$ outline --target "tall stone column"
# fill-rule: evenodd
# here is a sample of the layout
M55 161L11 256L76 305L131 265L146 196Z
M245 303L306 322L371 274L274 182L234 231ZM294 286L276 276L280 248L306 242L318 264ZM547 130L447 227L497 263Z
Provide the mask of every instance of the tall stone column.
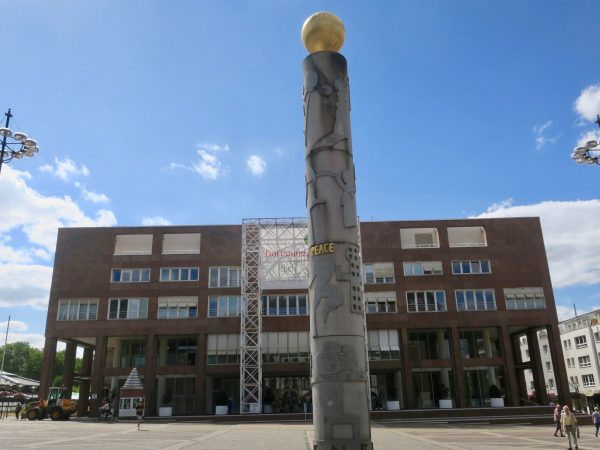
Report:
M309 290L311 313L311 347L314 439L312 447L316 450L326 449L367 450L372 448L369 409L368 375L366 358L361 265L355 195L355 176L351 143L349 86L346 60L338 51L343 43L344 27L339 18L329 13L317 13L306 20L302 32L303 43L311 53L303 62L306 163L306 199L309 221Z

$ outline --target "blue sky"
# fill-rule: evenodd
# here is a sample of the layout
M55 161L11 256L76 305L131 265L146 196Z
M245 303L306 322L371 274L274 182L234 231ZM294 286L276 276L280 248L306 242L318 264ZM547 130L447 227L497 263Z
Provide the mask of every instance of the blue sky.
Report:
M305 216L303 125L301 93L301 63L306 54L299 37L304 18L319 10L331 10L343 19L348 34L342 52L349 61L358 212L362 220L444 219L477 216L541 216L559 313L565 319L576 302L579 312L600 307L600 201L598 191L600 167L576 165L570 158L571 149L586 135L597 134L592 120L600 110L600 65L595 42L600 6L599 1L506 1L500 2L433 0L361 2L288 0L220 1L105 0L101 2L24 0L4 3L0 108L14 110L13 127L39 140L40 154L4 165L0 177L0 332L12 315L10 341L25 340L42 347L56 231L58 226L97 226L155 224L239 224L244 217Z

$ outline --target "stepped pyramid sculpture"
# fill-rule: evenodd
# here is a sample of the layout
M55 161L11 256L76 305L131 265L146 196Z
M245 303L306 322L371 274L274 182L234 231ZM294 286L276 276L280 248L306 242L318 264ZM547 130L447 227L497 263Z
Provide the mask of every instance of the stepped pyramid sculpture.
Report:
M133 368L125 383L120 390L119 413L119 417L130 416L135 416L135 412L138 402L144 402L144 387L136 368Z

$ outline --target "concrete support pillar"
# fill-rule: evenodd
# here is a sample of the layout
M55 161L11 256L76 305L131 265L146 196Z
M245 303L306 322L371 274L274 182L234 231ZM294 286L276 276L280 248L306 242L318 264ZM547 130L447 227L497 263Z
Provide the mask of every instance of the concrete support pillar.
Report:
M556 386L556 391L558 395L560 404L564 404L570 401L570 392L567 373L565 365L565 361L560 336L560 331L557 325L547 325L545 328L547 333L555 380ZM593 343L593 333L591 333L591 334ZM599 356L595 355L593 356L597 358Z
M111 367L114 368L120 368L121 366L120 362L121 350L121 346L122 342L121 338L118 337L114 339L114 347L112 355Z
M499 329L500 337L499 335L500 347L502 352L505 370L505 387L504 385L505 394L508 398L506 402L506 406L519 406L518 380L519 376L515 368L515 356L513 352L513 347L510 334L508 327L504 325Z
M66 395L69 399L71 397L73 386L73 379L76 359L77 345L74 341L68 341L66 345L65 355L64 360L64 367L62 381L62 386L67 389Z
M106 352L107 342L107 336L96 336L96 341L93 364L91 389L90 414L95 415L99 406L99 403L102 399L104 383L104 372Z
M394 381L398 394L398 398L400 405L401 409L405 408L404 391L402 387L402 371L398 370L394 372Z
M415 392L412 361L410 360L408 331L405 327L400 330L402 349L401 355L404 373L402 386L407 395L405 399L405 407L409 409L416 409L417 407L416 397L414 393Z
M460 336L458 328L454 327L450 330L450 335L452 350L452 355L453 369L455 376L455 393L452 394L456 399L456 404L458 408L464 408L469 406L465 383L465 378L460 347Z
M541 405L548 405L548 396L547 394L544 373L545 368L543 366L540 353L539 342L537 334L538 329L527 329L527 335L528 347L532 365L533 377L536 394L536 402Z
M437 332L437 337L439 349L440 359L449 359L450 357L448 350L449 350L445 344L445 332L448 330L442 329L438 329Z
M39 398L46 399L52 382L56 352L57 338L46 336L40 376L40 384L38 394Z
M89 405L90 385L91 383L89 377L91 378L93 358L93 350L88 347L84 347L81 372L83 379L80 384L80 391L78 405L77 415L81 417L87 415Z
M485 354L487 358L492 358L493 354L491 340L490 328L484 328L482 333L483 335L484 346ZM495 367L488 367L488 377L490 385L497 385L497 382L495 372Z
M157 415L156 400L156 394L154 391L154 385L156 362L156 336L152 334L147 336L145 352L145 363L142 372L144 379L145 413L149 416L153 416Z
M206 334L200 332L197 336L197 346L196 371L196 383L195 387L196 401L196 414L210 414L210 411L207 411L206 400L206 349L207 351L206 342Z

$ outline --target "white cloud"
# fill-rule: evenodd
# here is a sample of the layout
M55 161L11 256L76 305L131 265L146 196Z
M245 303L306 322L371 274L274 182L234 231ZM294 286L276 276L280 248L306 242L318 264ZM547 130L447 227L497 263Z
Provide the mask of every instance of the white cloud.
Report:
M47 308L48 304L52 273L52 268L48 266L29 264L28 265L22 264L6 263L8 264L0 264L0 307L31 306L37 309L43 309Z
M551 119L542 125L537 125L533 127L534 138L536 143L536 148L539 149L548 144L552 144L556 142L558 138L558 136L551 137L543 135L552 124Z
M584 89L574 103L574 109L583 119L594 122L597 116L600 112L600 84L595 85L590 85Z
M263 175L266 169L266 163L263 158L257 155L252 155L247 159L246 163L249 170L253 175L260 177Z
M43 334L29 333L25 333L29 328L27 323L17 320L11 320L9 328L8 325L8 321L0 322L0 334L2 337L2 345L4 342L5 335L8 343L25 342L29 343L33 348L43 349L45 342L45 338ZM6 336L7 327L8 327L8 334Z
M284 150L280 148L275 148L274 151L275 152L277 156L283 156L284 152Z
M204 150L198 150L198 154L201 160L191 166L198 173L206 180L215 180L224 175L224 171L221 167L221 163L219 159L214 155Z
M54 165L47 164L39 167L39 170L43 172L49 173L65 181L69 181L71 176L89 176L89 169L84 165L79 165L69 158L62 160L54 157Z
M477 216L481 218L500 217L540 217L553 285L557 287L562 287L574 285L590 285L600 282L600 200L546 201L537 204L514 206L512 200L507 200L493 205L484 213Z
M12 331L27 331L28 327L28 325L24 322L16 320L12 320L11 319L10 324L9 332ZM0 322L0 333L2 334L6 333L6 330L9 325L9 321L2 321L4 322Z
M6 166L0 178L0 215L0 306L6 307L28 305L42 309L47 307L51 279L52 267L36 263L36 259L49 260L55 249L58 227L79 227L112 226L116 225L116 219L112 211L104 209L97 210L93 216L87 216L69 196L62 197L44 196L29 187L26 182L30 178L30 174L16 170ZM22 232L29 243L20 247L13 245L11 237L13 232Z
M110 199L106 195L102 193L98 193L91 191L87 190L84 184L79 182L74 182L75 186L79 188L84 199L92 202L93 203L109 203Z
M160 216L152 216L154 217L143 218L142 221L142 225L147 226L165 226L173 224L168 220Z
M20 229L24 231L31 243L42 247L49 252L54 252L57 232L58 227L79 227L112 226L116 224L116 219L112 211L103 209L97 210L94 217L87 216L69 196L61 197L43 196L27 185L25 180L29 177L25 173L6 167L0 178L0 221L0 233L6 233L14 229Z
M213 181L228 174L228 170L222 167L222 163L217 154L221 153L225 153L229 151L229 146L226 144L222 146L215 144L199 144L198 146L197 153L200 158L197 162L193 162L189 165L179 163L171 162L168 168L172 170L177 169L183 169L190 170L199 174L206 180Z

